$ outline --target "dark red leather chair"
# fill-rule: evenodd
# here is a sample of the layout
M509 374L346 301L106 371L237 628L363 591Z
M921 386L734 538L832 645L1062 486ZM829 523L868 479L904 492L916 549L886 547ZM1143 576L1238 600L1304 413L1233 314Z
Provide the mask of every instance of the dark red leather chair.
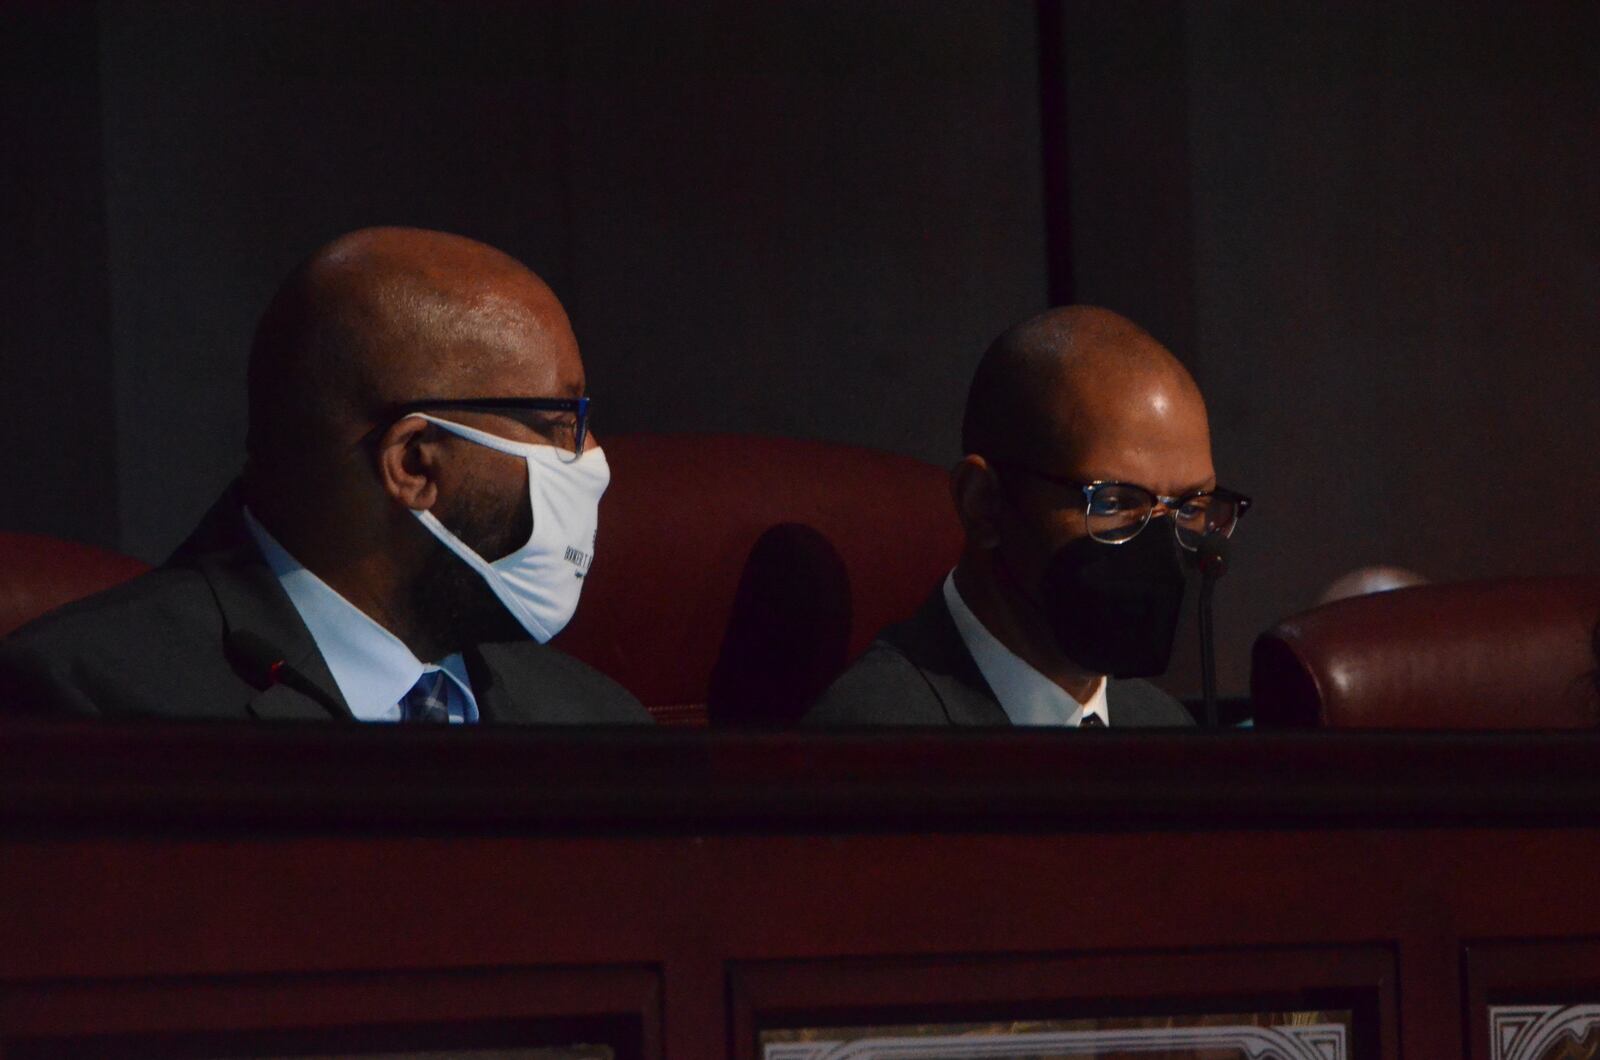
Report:
M707 435L615 435L602 438L614 479L602 502L597 554L576 617L554 644L619 680L665 723L703 723L709 713L715 722L786 724L886 625L910 616L958 557L962 541L943 469L909 458L847 445L759 436Z
M37 535L0 532L0 638L35 618L62 605L124 582L148 570L150 566L134 558L93 546Z
M1540 577L1425 585L1335 601L1284 620L1255 641L1251 681L1256 721L1260 726L1474 729L1515 728L1585 728L1600 725L1600 697L1596 691L1596 627L1600 617L1600 577Z

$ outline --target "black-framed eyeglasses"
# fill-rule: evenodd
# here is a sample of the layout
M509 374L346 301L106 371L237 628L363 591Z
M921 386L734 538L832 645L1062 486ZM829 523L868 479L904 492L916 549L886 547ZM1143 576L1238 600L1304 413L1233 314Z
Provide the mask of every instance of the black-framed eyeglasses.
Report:
M547 398L537 397L425 398L390 406L383 414L382 422L389 425L412 414L457 411L488 412L513 419L572 459L576 459L584 450L589 432L592 398L584 396L569 398Z
M1180 546L1194 552L1204 537L1211 532L1231 537L1241 517L1251 508L1251 498L1239 492L1220 487L1209 490L1197 490L1175 497L1163 496L1137 484L1106 480L1084 481L1048 473L1014 461L992 461L1004 467L1014 468L1046 481L1080 490L1083 496L1085 517L1090 538L1109 544L1122 544L1135 538L1160 510L1171 516L1175 535Z

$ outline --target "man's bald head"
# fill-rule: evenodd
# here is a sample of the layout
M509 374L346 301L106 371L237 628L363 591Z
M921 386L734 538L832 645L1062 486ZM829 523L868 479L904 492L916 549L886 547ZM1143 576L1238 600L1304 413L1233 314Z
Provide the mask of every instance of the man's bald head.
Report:
M577 360L577 346L564 310L545 283L515 259L491 247L460 236L408 228L373 228L350 233L319 249L290 274L259 321L249 365L249 455L254 470L309 471L367 430L384 407L423 398L487 396L554 396L564 367ZM509 366L521 368L532 394L511 395L484 389Z
M1166 649L1160 641L1177 604L1170 590L1180 544L1175 514L1159 499L1185 497L1216 488L1208 422L1198 387L1183 366L1143 329L1111 311L1090 307L1055 308L1008 329L986 351L970 388L962 435L965 455L951 470L952 495L966 536L966 548L954 574L954 587L977 618L1006 647L1081 703L1087 703L1107 672L1149 672ZM1149 515L1132 530L1142 544L1124 551L1096 536L1085 485L1097 482L1141 487L1150 497ZM1094 580L1112 571L1123 587L1141 586L1148 593L1132 612L1110 604ZM1137 516L1142 495L1119 490L1103 507ZM1159 527L1151 529L1158 504L1162 509Z
M1083 305L1048 310L1008 329L993 342L981 360L968 394L962 432L963 452L1046 465L1063 460L1070 462L1114 420L1119 425L1173 411L1175 406L1192 406L1205 416L1198 388L1182 363L1136 323L1108 310Z

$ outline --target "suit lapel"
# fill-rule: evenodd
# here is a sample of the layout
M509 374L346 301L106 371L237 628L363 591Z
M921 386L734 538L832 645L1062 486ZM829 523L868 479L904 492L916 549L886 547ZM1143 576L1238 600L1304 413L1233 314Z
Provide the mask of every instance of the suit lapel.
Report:
M495 644L469 647L462 651L479 714L480 722L499 722L519 718L527 713L528 707L520 698L507 689L495 666L484 655L486 648L493 656Z
M242 543L225 552L208 554L195 561L210 585L223 617L225 635L242 630L254 633L282 654L284 663L306 679L318 694L316 698L282 684L275 684L251 696L246 709L263 720L310 717L354 720L325 661L286 593L260 556L253 543Z
M275 684L263 691L258 692L247 701L246 710L259 721L326 721L336 717L354 721L352 714L335 715L328 706L301 692L281 684Z
M1107 705L1112 725L1123 727L1186 727L1194 723L1181 703L1148 682L1134 679L1120 680L1110 679L1107 688Z
M1127 715L1123 684L1120 680L1106 676L1106 703L1107 723L1108 727L1127 727L1132 723Z
M281 683L251 691L245 709L262 720L354 719L308 629L250 537L235 493L231 489L200 524L208 536L203 547L181 546L173 561L192 563L209 584L223 619L224 637L238 631L250 631L281 653L284 663L305 678L317 693L315 697ZM259 681L240 673L247 686L259 685ZM224 541L230 542L222 547L210 547Z
M1107 677L1106 702L1109 726L1124 728L1141 724L1140 720L1132 715L1138 714L1136 703L1129 703L1129 687L1121 680Z
M552 706L559 700L541 679L539 661L543 648L530 640L524 642L488 643L466 648L463 653L481 718L483 722L548 723L559 721Z
M942 581L911 620L884 632L883 639L901 651L916 667L940 702L951 725L988 727L1009 725L1010 721L960 636L943 597Z

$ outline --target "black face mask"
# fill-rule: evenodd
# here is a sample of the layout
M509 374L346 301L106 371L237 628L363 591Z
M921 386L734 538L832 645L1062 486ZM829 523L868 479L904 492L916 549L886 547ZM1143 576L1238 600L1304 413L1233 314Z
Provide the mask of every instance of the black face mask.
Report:
M1168 517L1155 518L1137 537L1123 544L1106 544L1084 536L1061 547L1052 557L1039 584L1039 603L1049 620L1060 649L1070 659L1090 672L1122 678L1157 675L1167 669L1186 587L1184 568Z

